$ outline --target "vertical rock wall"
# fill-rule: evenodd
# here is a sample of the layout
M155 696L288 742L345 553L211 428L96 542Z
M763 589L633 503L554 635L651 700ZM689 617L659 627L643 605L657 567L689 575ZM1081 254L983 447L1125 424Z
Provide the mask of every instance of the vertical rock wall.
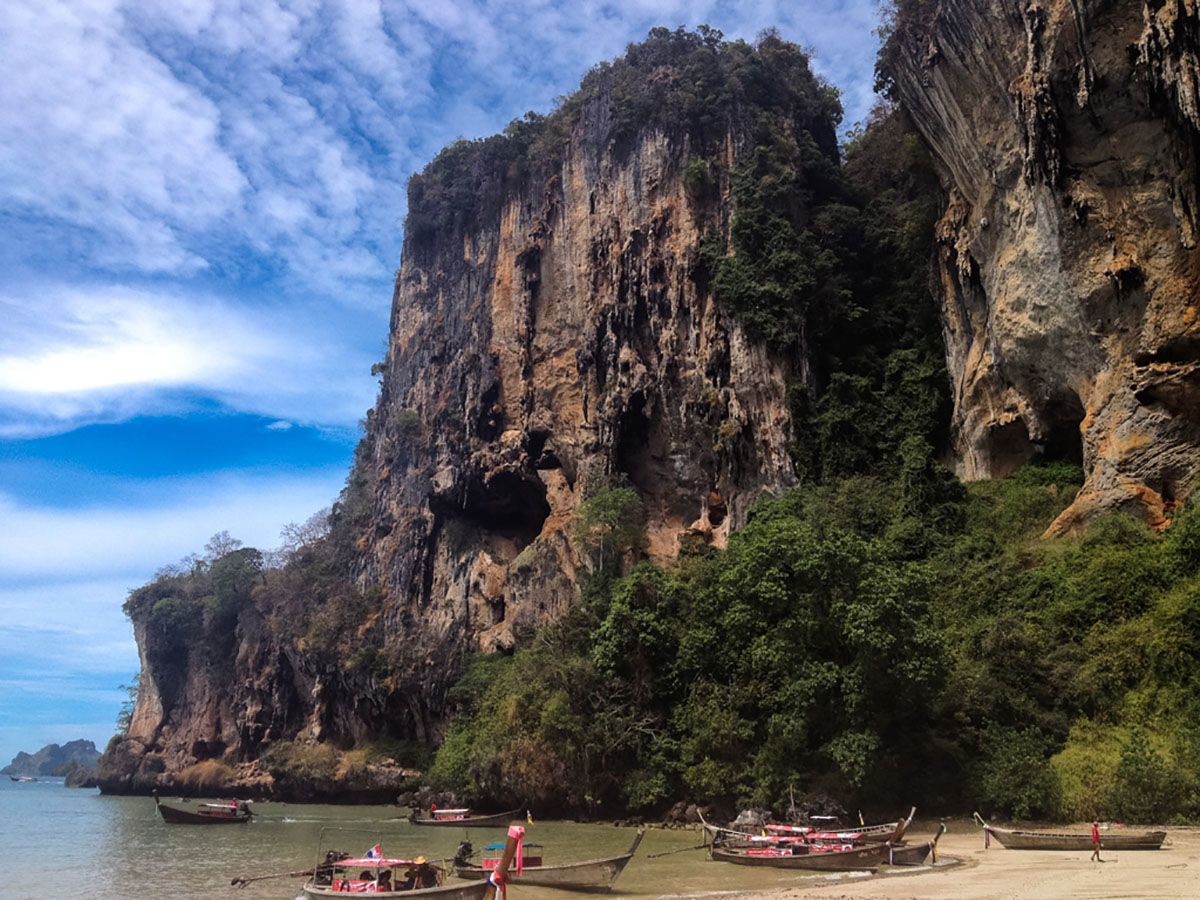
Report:
M1037 457L1082 461L1087 478L1083 491L1051 530L1068 531L1099 511L1122 509L1160 525L1200 472L1200 325L1197 320L1200 253L1197 249L1197 150L1200 145L1200 34L1195 0L1019 0L940 0L930 24L903 21L896 85L901 99L933 149L951 198L938 228L937 274L945 309L945 334L954 395L954 441L960 472L965 478L1001 477Z
M511 646L518 631L556 618L576 599L582 570L590 564L578 547L571 520L592 478L624 477L645 501L648 554L659 561L674 558L683 535L720 546L761 495L779 493L793 483L786 381L796 361L773 358L715 306L696 268L696 249L706 228L727 228L728 198L693 202L681 176L689 148L649 130L630 148L597 145L605 99L592 100L556 163L528 180L528 188L507 198L494 218L452 239L408 243L396 284L387 372L369 430L369 465L377 481L372 534L365 548L364 581L387 584L392 603L388 614L389 652L405 673L412 702L438 705L453 672L445 663L464 651ZM732 165L739 147L731 136L723 153Z

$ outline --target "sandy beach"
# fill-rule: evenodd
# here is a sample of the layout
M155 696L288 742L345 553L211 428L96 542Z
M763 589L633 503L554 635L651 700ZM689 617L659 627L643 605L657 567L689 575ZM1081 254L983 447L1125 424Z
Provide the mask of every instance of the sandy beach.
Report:
M939 841L939 856L961 859L962 865L940 869L923 869L915 873L881 876L850 883L841 881L816 887L783 888L743 895L761 900L861 900L880 897L889 900L1062 900L1066 898L1200 898L1200 828L1168 828L1168 843L1159 851L1103 852L1104 864L1090 862L1090 852L1006 851L995 839L985 851L982 831L965 820L947 821L950 831ZM936 825L913 825L912 837L923 841Z

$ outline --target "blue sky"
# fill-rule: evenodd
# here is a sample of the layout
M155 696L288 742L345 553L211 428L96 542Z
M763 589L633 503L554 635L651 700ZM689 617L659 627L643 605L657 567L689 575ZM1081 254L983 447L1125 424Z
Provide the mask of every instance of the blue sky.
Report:
M871 106L877 2L637 2L290 0L6 0L0 7L0 426L0 766L19 751L83 737L104 746L138 662L131 630L120 609L126 594L224 529L250 546L276 548L281 528L331 504L345 479L362 419L377 391L369 368L385 353L392 277L400 262L406 179L455 138L487 136L528 110L548 112L594 63L612 58L655 26L708 25L749 41L766 26L811 49L816 70L843 91L847 126L866 117Z

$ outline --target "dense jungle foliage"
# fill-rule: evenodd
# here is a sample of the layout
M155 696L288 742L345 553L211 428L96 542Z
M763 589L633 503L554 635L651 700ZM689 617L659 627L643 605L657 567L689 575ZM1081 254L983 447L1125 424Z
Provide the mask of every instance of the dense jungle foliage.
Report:
M1200 510L1182 511L1164 537L1124 515L1100 519L1081 537L1048 541L1039 536L1081 485L1081 471L1067 464L1028 467L1012 479L962 486L930 459L930 447L914 437L905 443L898 477L853 476L761 503L724 551L698 553L665 570L643 562L622 578L598 576L579 607L512 657L476 656L450 697L457 711L429 778L467 797L530 802L547 811L587 809L596 814L658 809L679 798L784 809L790 794L829 794L884 813L909 803L1022 817L1163 822L1200 815L1196 760L1200 745Z

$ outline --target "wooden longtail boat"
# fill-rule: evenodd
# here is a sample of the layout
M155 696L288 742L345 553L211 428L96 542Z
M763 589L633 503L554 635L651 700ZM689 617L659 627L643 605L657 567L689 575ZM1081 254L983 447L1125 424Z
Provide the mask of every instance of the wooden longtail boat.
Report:
M457 827L493 827L505 825L511 822L525 818L525 812L519 808L498 814L477 816L470 814L470 809L440 811L432 816L419 818L415 812L411 815L409 820L413 825L426 826Z
M833 871L875 870L881 862L887 861L889 847L883 843L874 843L837 850L816 850L813 846L802 844L775 848L727 847L717 844L710 847L710 859L742 865L795 869L807 869Z
M994 836L1006 849L1027 850L1088 851L1094 849L1090 832L1045 832L1009 829L990 825L976 812L973 817L983 826L987 845L989 836ZM1101 834L1101 850L1159 850L1166 837L1166 831L1117 831L1107 830Z
M618 856L553 865L525 864L519 873L510 873L510 880L524 884L551 887L563 890L582 891L606 891L610 889L636 851L644 836L645 828L639 828L630 849L625 853ZM455 874L464 878L485 878L493 867L486 864L492 861L486 859L483 867L455 860Z
M253 815L246 801L226 803L199 803L193 811L163 804L155 792L154 797L156 807L164 822L175 824L233 824L249 822Z
M461 884L447 885L441 883L445 872L437 868L438 882L436 886L395 890L378 890L380 875L385 871L426 862L422 856L415 860L387 859L380 855L354 859L341 860L324 867L329 883L318 883L315 876L305 883L301 894L310 900L346 898L347 893L368 893L375 898L434 898L438 900L495 900L498 886L508 881L509 867L525 831L521 826L510 826L502 859L488 878ZM359 870L359 874L374 873L374 879L353 879L353 870Z

